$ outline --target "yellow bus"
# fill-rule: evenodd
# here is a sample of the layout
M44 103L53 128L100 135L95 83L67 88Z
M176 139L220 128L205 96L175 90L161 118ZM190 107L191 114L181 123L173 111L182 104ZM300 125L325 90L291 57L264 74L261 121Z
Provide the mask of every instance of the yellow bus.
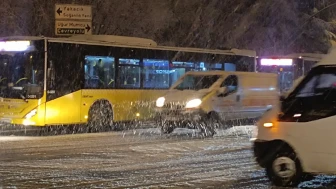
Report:
M92 130L97 129L112 128L118 122L137 120L147 120L152 118L155 102L181 75L188 71L224 70L255 71L256 65L256 52L251 50L241 50L237 49L221 50L159 46L154 40L130 37L99 35L81 35L70 37L59 38L37 37L6 37L0 38L0 121L2 125L19 126L47 126L81 124Z

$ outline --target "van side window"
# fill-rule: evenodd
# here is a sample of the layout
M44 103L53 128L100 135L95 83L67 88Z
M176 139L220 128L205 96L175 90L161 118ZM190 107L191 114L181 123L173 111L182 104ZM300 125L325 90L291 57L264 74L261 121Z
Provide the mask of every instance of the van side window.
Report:
M226 87L227 94L230 94L236 92L238 88L238 77L235 75L229 75L223 82L220 87Z

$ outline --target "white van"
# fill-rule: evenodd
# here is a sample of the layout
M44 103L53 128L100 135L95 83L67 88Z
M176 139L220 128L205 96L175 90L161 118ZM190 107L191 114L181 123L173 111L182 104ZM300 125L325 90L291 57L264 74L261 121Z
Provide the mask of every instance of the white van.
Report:
M312 69L288 95L283 99L279 108L274 108L263 115L257 123L258 132L254 144L254 154L259 165L266 169L266 173L273 184L280 186L294 186L300 183L304 175L321 173L326 174L336 174L336 74L336 49L334 49Z
M163 133L171 133L177 127L197 128L207 135L211 135L215 134L214 123L222 123L227 120L233 120L259 117L267 110L279 103L279 93L277 75L268 73L238 72L214 71L199 72L191 71L182 76L169 90L164 96L157 99L156 104L156 110L162 124L161 127Z

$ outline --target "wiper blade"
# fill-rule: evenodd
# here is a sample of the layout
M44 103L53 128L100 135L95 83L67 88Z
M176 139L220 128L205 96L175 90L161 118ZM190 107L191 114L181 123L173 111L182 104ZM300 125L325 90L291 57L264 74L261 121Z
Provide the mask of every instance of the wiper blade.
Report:
M13 90L17 92L17 95L18 93L20 97L26 102L28 102L28 101L24 95L19 91L21 91L25 88L21 87L12 87Z
M19 92L20 97L26 102L28 102L28 101L25 96L20 93Z

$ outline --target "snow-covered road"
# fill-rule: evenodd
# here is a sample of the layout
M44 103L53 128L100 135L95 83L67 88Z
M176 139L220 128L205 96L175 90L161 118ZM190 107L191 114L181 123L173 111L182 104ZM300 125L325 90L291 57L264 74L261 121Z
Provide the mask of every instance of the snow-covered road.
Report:
M141 129L118 132L91 134L81 134L43 137L5 136L0 137L0 188L138 188L271 188L270 184L261 169L254 162L251 150L251 143L249 139L254 126L242 126L227 130L221 130L212 138L201 138L194 130L178 129L169 135L161 135L159 129ZM334 177L322 177L313 182L304 183L302 187L311 187L319 185L323 182L327 182L327 186L332 184Z

